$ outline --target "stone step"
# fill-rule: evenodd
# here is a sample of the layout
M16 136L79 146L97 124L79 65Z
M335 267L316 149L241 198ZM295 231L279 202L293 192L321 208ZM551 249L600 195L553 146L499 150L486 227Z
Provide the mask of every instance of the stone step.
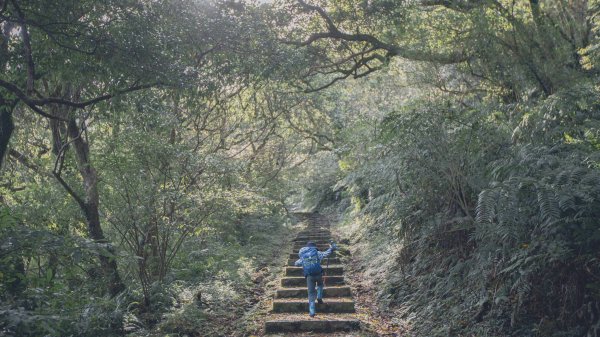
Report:
M306 286L306 279L303 277L283 277L281 280L281 286L288 288L299 287ZM344 276L326 276L324 281L326 286L334 286L345 285Z
M337 298L335 299L330 299L321 304L316 303L316 313L355 313L354 301L352 299L342 298ZM278 299L273 302L272 312L277 313L308 313L308 299Z
M325 273L326 271L326 275L331 276L339 276L343 275L343 267L340 265L331 265L331 262L328 268L326 265L322 265L322 268ZM303 268L301 267L286 267L285 270L285 276L303 276Z
M305 234L317 233L324 232L331 232L330 228L326 227L308 227L298 232L297 231L298 235Z
M276 290L275 297L278 298L307 298L308 294L307 286L300 288L281 288ZM352 295L350 287L344 286L339 287L324 287L324 295L325 301L327 298L344 297L351 297Z
M304 245L309 241L311 241L318 245L327 245L329 244L329 240L325 239L317 239L315 240L297 240L291 241L295 244L300 244Z
M300 244L302 245L295 245L292 247L292 251L295 252L297 252L302 248L307 246L304 244ZM328 249L329 249L329 244L325 245L317 245L316 248L320 251L324 251Z
M308 333L306 332L324 333L347 332L360 329L360 321L355 318L353 314L327 314L321 313L313 318L308 317L306 313L301 314L271 314L265 325L265 333L269 334L276 333Z
M345 332L360 329L360 321L355 319L339 320L317 320L304 318L303 320L293 320L289 319L265 321L265 333L269 334L274 333L283 333L288 332L292 333L297 332L311 332L324 333Z
M290 253L288 258L291 259L296 259L296 261L299 257L298 254L298 250L293 251L295 252ZM335 251L329 256L333 258L336 257L336 253ZM325 261L326 263L326 260L322 260ZM331 264L331 261L330 262Z
M331 237L332 234L329 232L317 232L319 233L302 234L298 234L295 238L294 236L294 240L305 240L323 238L327 238Z
M329 233L321 233L323 234L309 235L295 236L293 239L294 242L302 242L310 240L315 241L321 240L323 241L327 241L331 238L331 234Z
M330 240L325 238L320 238L318 239L313 239L301 240L297 240L291 241L296 245L306 245L308 242L312 242L316 244L323 244L328 245L330 242Z
M316 247L320 250L324 248L327 249L329 249L329 242L318 243L313 241L314 244L318 246ZM297 249L299 249L303 247L306 247L307 242L295 242L292 248Z
M302 246L306 245L308 242L312 242L318 245L327 245L327 247L330 243L330 240L324 239L320 239L316 240L303 240L293 241L293 244L297 246L299 245Z
M319 236L327 235L331 235L331 231L325 230L320 230L318 231L312 231L304 232L300 232L293 238L303 238Z
M295 244L305 244L309 241L316 242L314 243L320 244L318 243L324 244L328 244L330 240L330 237L317 237L319 238L301 239L296 239L292 241Z
M329 264L331 265L336 264L340 264L340 260L339 258L327 258L322 261L323 265L326 265L327 261L327 259L329 259ZM298 254L294 254L294 258L292 258L288 259L287 265L290 266L294 266L295 260L296 262L298 258Z

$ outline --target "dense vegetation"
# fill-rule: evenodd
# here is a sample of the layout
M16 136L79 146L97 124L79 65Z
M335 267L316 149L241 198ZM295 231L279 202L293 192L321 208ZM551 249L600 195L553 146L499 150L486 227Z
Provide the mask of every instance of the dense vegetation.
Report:
M334 211L342 216L342 232L347 235L364 272L378 284L378 305L392 313L418 336L595 336L600 334L600 108L599 65L600 3L595 0L445 0L393 1L385 0L277 1L273 2L109 0L97 1L0 0L0 160L0 332L7 335L95 336L164 334L219 335L244 334L242 318L255 302L255 295L288 231L287 208L302 201L305 208Z

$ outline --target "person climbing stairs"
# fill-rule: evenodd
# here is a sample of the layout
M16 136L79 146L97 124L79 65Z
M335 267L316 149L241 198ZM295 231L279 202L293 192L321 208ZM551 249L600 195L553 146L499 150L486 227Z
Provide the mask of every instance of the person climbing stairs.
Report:
M306 332L331 333L336 332L358 330L361 322L355 317L355 305L350 287L345 284L344 275L344 269L339 258L338 253L334 252L322 261L324 287L323 292L323 303L316 303L316 317L309 316L309 309L307 281L304 275L303 267L294 265L299 257L298 252L301 248L305 247L309 241L320 251L328 250L331 238L330 225L324 216L316 214L297 214L301 219L308 223L307 227L299 233L293 241L294 242L292 251L289 255L287 265L279 287L276 291L271 312L265 323L265 333Z
M323 304L323 292L324 288L323 275L323 269L321 265L321 261L333 253L337 247L332 239L330 242L329 248L322 252L317 249L317 245L313 240L309 240L306 246L300 248L298 254L300 258L294 263L295 266L302 267L303 275L306 279L308 291L309 313L310 318L316 316L316 303Z

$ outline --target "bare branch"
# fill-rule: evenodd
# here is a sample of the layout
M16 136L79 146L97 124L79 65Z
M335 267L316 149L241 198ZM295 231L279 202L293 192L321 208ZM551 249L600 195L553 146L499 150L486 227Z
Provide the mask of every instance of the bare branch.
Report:
M58 104L76 108L84 108L97 103L108 100L122 94L141 90L159 86L159 83L152 83L140 85L134 85L125 89L113 92L115 93L103 95L87 101L79 102L74 102L61 98L51 97L39 99L33 99L26 94L25 92L15 85L0 79L0 87L3 87L14 94L30 108L35 112L47 118L65 121L69 120L61 116L54 115L47 112L39 107L42 106L52 104Z
M419 3L423 6L427 7L442 6L449 9L462 13L466 13L473 9L477 7L481 2L472 1L466 0L423 0Z
M158 83L147 83L149 84L138 85L134 85L128 88L116 91L115 93L103 95L87 101L79 102L75 102L67 100L61 98L51 97L40 99L35 100L31 100L31 103L40 106L51 104L58 104L76 108L84 108L97 103L108 100L122 94L141 90L150 88L155 87L161 85Z
M26 156L18 151L13 149L9 149L9 156L13 158L18 162L27 168L38 174L45 176L48 176L48 174L42 171L39 166L38 166L34 163Z
M305 89L304 92L307 93L311 93L326 89L327 88L331 86L337 82L348 78L349 76L350 78L350 74L346 74L346 75L336 77L327 83L321 86L315 88Z
M82 210L86 210L87 205L86 204L84 200L71 188L61 176L61 175L57 173L53 173L54 176L63 187L68 193L78 204Z
M47 118L59 120L66 121L66 119L51 114L45 111L38 106L32 102L28 95L15 85L0 79L0 87L3 87L11 92L15 95L36 113Z
M321 73L322 74L330 74L339 73L344 74L334 78L327 83L323 85L316 88L311 88L303 90L306 93L316 92L327 88L331 86L337 82L348 78L352 76L352 78L357 79L365 76L380 69L381 69L381 65L374 67L369 66L368 62L375 60L379 60L383 65L385 58L378 54L373 54L365 58L364 55L357 55L361 56L360 60L354 62L350 69L345 69L337 68L329 72ZM359 73L359 70L364 67L368 69Z
M13 149L9 149L9 155L24 166L28 168L38 174L45 176L49 176L49 174L43 171L40 167L35 164L30 160L23 154ZM79 204L82 209L85 209L86 203L71 187L61 176L59 172L54 171L52 174L68 193L68 194L72 196L75 201Z

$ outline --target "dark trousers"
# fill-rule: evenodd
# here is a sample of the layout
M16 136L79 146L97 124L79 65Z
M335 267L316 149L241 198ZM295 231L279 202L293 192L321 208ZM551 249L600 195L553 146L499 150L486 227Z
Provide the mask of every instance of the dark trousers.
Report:
M317 287L319 290L319 295L323 296L322 295L323 291L323 279L322 274L321 274L317 276L313 276L309 275L306 278L308 290L308 296L309 302L315 302L315 301L317 297Z

